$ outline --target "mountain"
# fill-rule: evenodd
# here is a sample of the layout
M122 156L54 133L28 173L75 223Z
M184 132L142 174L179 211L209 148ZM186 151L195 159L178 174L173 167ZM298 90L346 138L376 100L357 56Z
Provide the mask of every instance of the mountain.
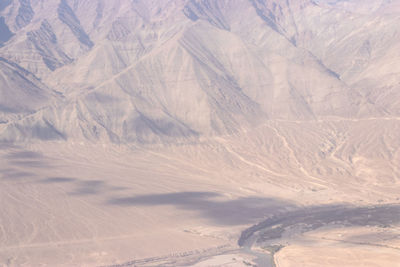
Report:
M49 102L43 106L32 107L28 118L17 116L17 120L10 120L0 128L1 138L7 140L48 139L44 136L66 139L110 140L114 142L130 142L149 143L185 138L233 133L270 120L315 120L328 117L358 118L363 117L395 116L399 114L398 102L399 68L396 63L399 46L397 27L400 22L394 10L399 6L390 1L310 1L205 1L171 1L83 1L36 1L4 1L1 7L1 41L0 56L23 72L30 73L46 87L61 94L58 100ZM16 85L4 84L1 89L10 95L15 86L34 93L37 88L15 80ZM50 127L43 136L20 130L45 122ZM18 107L19 97L7 100L10 106ZM46 92L37 98L49 98Z
M392 0L41 0L0 0L0 204L0 266L267 266L274 260L276 266L392 266L399 260L400 204L400 56L400 2Z
M0 100L0 119L4 124L8 121L18 120L47 106L52 100L57 98L57 93L54 91L48 88L33 74L18 66L18 65L3 58L0 58L0 93L1 97Z

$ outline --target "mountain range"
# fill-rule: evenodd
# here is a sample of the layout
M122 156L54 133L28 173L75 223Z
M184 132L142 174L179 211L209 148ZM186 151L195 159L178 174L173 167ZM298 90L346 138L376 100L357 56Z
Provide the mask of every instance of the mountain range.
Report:
M400 243L400 0L0 0L0 266L275 266L279 267L398 266Z
M233 133L272 120L317 120L334 117L346 118L391 117L399 115L400 67L397 63L400 49L399 19L398 13L400 6L396 1L384 0L360 1L333 1L223 0L219 1L205 0L118 0L114 1L96 0L15 0L2 1L0 8L0 139L8 141L51 140L99 140L120 143L152 143Z

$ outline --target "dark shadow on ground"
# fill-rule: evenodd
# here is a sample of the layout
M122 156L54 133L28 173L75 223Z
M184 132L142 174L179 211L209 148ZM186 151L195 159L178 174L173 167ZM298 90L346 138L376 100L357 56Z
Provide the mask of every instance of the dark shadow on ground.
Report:
M83 180L78 178L66 177L47 177L49 178L42 179L37 182L44 184L50 185L55 184L62 184L71 186L69 190L72 186L73 190L67 193L70 195L73 196L98 195L100 196L104 193L110 192L121 191L129 188L118 186L113 186L104 181L100 180Z
M9 180L25 178L30 178L35 176L33 173L29 172L14 170L8 171L0 170L3 179Z
M70 195L81 195L79 196L87 195L91 195L100 194L105 191L106 191L108 186L107 186L105 182L100 180L92 180L84 181L80 180L82 181L77 181L75 184L76 188L72 193L71 191Z
M0 143L0 150L2 150L0 156L0 178L7 181L18 180L25 180L34 178L38 178L35 173L30 170L27 170L27 168L44 168L51 167L46 157L42 154L37 152L26 150L13 144L4 143Z
M76 181L76 179L75 178L65 177L50 177L40 180L40 183L48 184L57 183L68 183Z
M159 194L120 198L116 198L110 199L107 203L111 205L126 206L145 206L168 205L172 205L185 210L189 210L199 212L201 216L209 219L218 224L225 225L238 225L252 223L265 217L272 213L273 214L291 208L295 207L292 203L270 198L252 197L247 197L229 200L224 199L222 194L211 192L179 192L177 193Z
M15 166L20 167L27 167L40 168L44 168L48 166L49 165L45 162L40 160L9 160L8 163Z
M36 159L41 159L45 157L40 153L35 152L31 151L15 151L17 152L12 152L6 155L5 158L7 159L14 160L18 160L25 159L23 160L31 159L29 160Z
M32 182L44 185L44 186L49 185L49 191L52 185L61 184L64 186L66 191L71 190L68 194L72 196L82 196L98 194L100 196L105 193L126 190L126 187L116 186L112 185L105 181L101 180L82 179L72 177L56 176L52 177L51 172L54 166L54 161L50 158L43 154L25 149L22 147L9 143L0 142L0 169L0 181L10 182L14 181L23 182ZM47 169L49 170L43 173L50 174L48 177L43 177L36 173L36 169Z
M290 229L298 229L296 231L300 233L309 231L327 226L341 227L356 226L368 226L389 227L400 223L400 205L380 205L363 207L348 205L328 205L305 207L299 207L287 201L277 199L257 197L245 197L234 199L225 199L222 194L211 192L180 192L176 193L144 195L131 197L109 199L107 203L111 205L126 206L150 206L171 205L183 210L188 210L198 212L202 218L206 218L220 225L240 225L252 223L265 219L265 220L251 227L243 232L238 244L243 245L255 232L259 232L258 237L258 241L272 240L281 237L283 233Z

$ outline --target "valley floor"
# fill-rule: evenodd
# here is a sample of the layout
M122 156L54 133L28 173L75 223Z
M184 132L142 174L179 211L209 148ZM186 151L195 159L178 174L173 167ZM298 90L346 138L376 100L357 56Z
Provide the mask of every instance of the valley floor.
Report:
M359 121L305 122L271 122L252 130L228 136L201 139L191 143L140 146L82 142L38 143L21 145L1 144L0 157L0 266L70 266L74 265L95 266L176 266L183 265L206 266L273 266L271 259L272 253L278 266L367 266L393 266L400 261L399 229L400 215L397 215L399 199L399 171L396 162L400 162L398 121L376 120ZM243 245L237 242L250 227L261 223L265 224L250 233ZM322 212L322 218L313 211L326 210L333 213L331 221ZM339 207L351 213L334 213L333 207ZM370 132L361 131L367 127L371 128Z

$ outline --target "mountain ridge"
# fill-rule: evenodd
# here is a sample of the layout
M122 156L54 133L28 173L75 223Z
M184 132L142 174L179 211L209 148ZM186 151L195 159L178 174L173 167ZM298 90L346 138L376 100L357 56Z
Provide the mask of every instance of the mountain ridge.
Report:
M24 120L19 120L0 128L0 140L27 140L38 138L17 129L32 127L32 120L49 125L66 138L101 139L122 142L158 142L180 137L217 135L235 132L269 120L282 119L318 120L324 117L339 116L346 118L386 116L398 116L395 98L398 80L395 76L400 70L381 67L384 62L391 62L397 47L396 43L387 37L378 42L379 30L374 30L371 38L366 35L367 29L355 31L356 26L365 21L397 22L395 17L383 15L383 10L392 3L386 2L365 5L369 12L359 16L354 7L341 2L311 1L209 1L205 0L137 1L119 0L112 3L105 1L64 0L57 2L23 0L7 2L1 6L1 15L13 35L0 49L0 56L37 76L45 86L63 94L59 100L49 102L46 108ZM345 51L350 56L342 62L337 61ZM385 30L384 34L395 34L394 26ZM79 115L72 122L69 114L72 110ZM360 36L362 41L353 42L358 48L348 44ZM49 17L50 9L57 13L57 17ZM382 77L387 77L385 84L378 84ZM314 23L318 15L323 24ZM10 139L10 131L17 134ZM375 53L387 55L378 58ZM349 25L352 16L355 23Z

